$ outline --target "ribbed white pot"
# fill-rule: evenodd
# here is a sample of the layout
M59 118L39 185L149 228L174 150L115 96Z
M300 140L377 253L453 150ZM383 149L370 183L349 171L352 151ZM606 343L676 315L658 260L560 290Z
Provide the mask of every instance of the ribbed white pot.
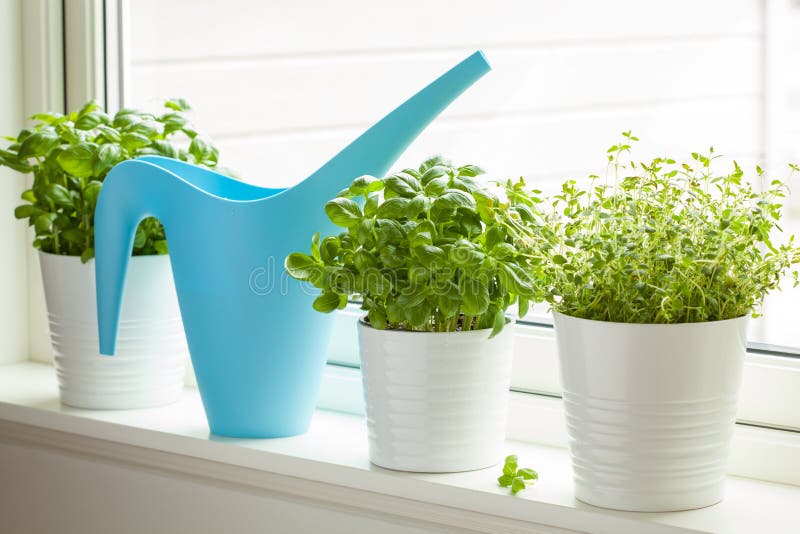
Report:
M730 441L733 430L746 345L747 317L715 322L678 324L626 324L580 319L554 313L576 498L597 506L630 511L670 511L700 508L722 501Z
M494 465L502 460L510 382L513 342L513 324L507 325L501 333L489 340L490 330L442 333L377 330L360 321L358 327L371 462L382 467L405 471L428 472L453 472L480 469Z
M61 401L70 406L94 409L127 409L160 406L176 401L182 391L188 351L182 324L168 256L138 256L131 259L122 307L117 355L111 357L99 355L94 259L83 265L79 257L39 253L55 366L59 382Z

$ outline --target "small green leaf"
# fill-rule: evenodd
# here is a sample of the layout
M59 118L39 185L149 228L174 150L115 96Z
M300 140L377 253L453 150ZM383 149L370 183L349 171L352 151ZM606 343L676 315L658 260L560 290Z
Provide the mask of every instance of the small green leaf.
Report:
M301 280L312 280L317 278L320 274L322 270L322 266L312 257L301 253L296 252L289 255L285 261L285 267L288 274L294 278Z
M424 186L424 191L427 196L433 197L437 197L441 195L445 192L448 187L449 183L449 177L440 177L431 180Z
M384 186L386 191L391 195L409 198L416 196L422 189L420 182L414 177L404 172L403 172L392 175L384 180Z
M25 204L27 205L21 205L16 207L14 211L15 218L19 219L23 219L31 217L38 215L42 213L41 209L33 205Z
M179 113L167 113L158 118L163 125L165 137L175 132L181 131L187 124L187 119Z
M34 167L17 157L18 156L7 151L0 150L0 166L6 166L20 173L25 174L32 172Z
M90 114L102 108L100 104L97 100L92 99L85 104L77 113L77 117L80 118L88 114Z
M367 294L372 297L384 298L388 295L392 288L391 281L378 270L376 269L371 269L364 273L364 277Z
M408 237L402 225L395 220L387 219L376 219L374 226L374 230L379 242L385 244L400 244Z
M32 157L41 157L46 156L51 149L60 143L60 138L55 129L49 127L30 135L21 142L18 152L18 157L22 160Z
M312 243L311 250L313 259L317 261L317 262L321 261L320 250L320 233L316 232L312 237Z
M528 274L518 265L514 263L504 262L499 262L500 271L499 273L503 279L507 287L517 295L531 296L533 293L533 282Z
M148 146L151 142L150 138L139 133L125 132L121 137L120 143L123 148L130 153L132 153L141 148Z
M409 198L398 197L394 197L386 200L378 206L376 216L385 219L398 219L406 217L406 211L410 202Z
M538 474L533 469L527 468L518 469L518 461L516 455L511 455L506 458L503 470L503 475L498 479L498 483L502 486L511 488L511 492L514 496L520 491L526 489L528 482L532 483L538 479Z
M512 483L514 477L510 475L505 474L496 479L498 480L498 484L502 487L509 487L513 484Z
M134 249L141 249L146 243L147 239L147 235L142 226L139 226L136 231L133 245Z
M92 176L93 170L93 164L95 156L96 145L82 143L68 148L59 153L57 160L59 165L65 173L78 178L87 178Z
M53 223L57 217L57 213L43 213L43 214L36 216L34 220L34 226L37 234L46 234L52 231Z
M85 242L86 236L85 232L81 229L76 227L71 227L66 229L61 232L61 236L68 241L75 244L81 245Z
M464 191L457 189L449 189L433 202L436 205L443 206L449 209L464 208L475 209L476 205L473 197Z
M152 145L155 150L161 155L167 157L178 159L178 149L171 143L167 141L161 140L155 140Z
M453 172L449 165L440 160L432 165L424 164L419 168L425 170L420 178L420 182L425 185L438 178L443 177L450 178ZM432 158L429 162L433 163L435 158Z
M521 318L525 317L529 313L530 300L522 296L519 296L518 305L518 317Z
M475 266L479 265L485 258L485 254L479 250L471 246L455 246L450 249L449 258L453 265L462 267Z
M107 141L112 142L119 143L121 139L121 134L114 128L105 124L97 125L97 130Z
M369 175L365 175L354 179L349 188L350 195L366 195L369 193L378 191L383 189L383 182Z
M127 130L129 133L138 134L151 139L160 134L164 127L156 121L149 118L144 119L144 120L134 123ZM206 143L206 151L211 150L210 146ZM191 146L189 150L191 153Z
M439 247L432 245L415 246L411 251L414 257L425 267L434 269L445 264L447 260L447 254Z
M81 253L81 262L86 263L91 259L95 257L95 253L94 248L91 247L86 249Z
M349 199L338 197L326 203L325 208L326 213L331 221L338 226L348 228L354 226L362 216L359 206L353 201Z
M474 199L470 194L458 189L447 189L444 193L434 200L431 210L431 218L435 221L440 222L452 219L455 211L460 208L468 210L475 210L477 206Z
M364 210L364 215L367 217L374 217L377 212L380 200L380 196L377 194L369 194L365 203Z
M164 106L170 109L181 112L190 110L191 108L187 101L182 98L173 98L175 99L170 99L164 102Z
M518 466L518 455L508 455L504 461L504 472L506 472L505 468L509 468L509 474L515 474Z
M56 204L63 207L73 207L74 204L69 191L62 185L55 183L49 183L44 186L43 190L47 198L54 202Z
M96 205L97 199L99 195L102 185L100 181L93 180L87 183L83 191L83 197L88 206L92 206Z
M100 146L96 154L92 167L93 176L102 176L116 164L123 159L121 146L115 143L108 143Z
M375 243L373 231L374 225L371 219L361 219L356 226L351 228L351 230L355 228L357 242L364 247L371 249Z
M487 283L479 279L465 278L462 282L461 290L462 294L462 310L465 315L478 315L482 314L487 310L489 303L489 292Z
M81 115L75 123L75 128L81 130L90 130L95 128L102 124L107 124L111 121L106 114L99 111L93 111L83 115Z
M153 242L154 249L156 250L157 254L168 254L168 250L167 241L165 240L157 240Z
M506 324L506 318L503 309L498 309L495 313L493 322L492 331L489 337L490 339L494 337L500 333Z
M339 252L341 245L339 238L334 236L329 236L322 240L320 247L320 258L324 264L329 264L333 262Z
M387 326L385 313L377 308L373 308L369 310L368 315L370 325L375 328L381 330L385 329Z
M424 300L417 305L404 307L404 316L407 322L416 330L423 330L430 321L430 308Z
M124 129L130 128L134 124L142 121L142 113L136 110L128 108L123 108L118 111L114 117L112 124L113 128Z
M33 120L36 120L46 124L51 124L55 123L64 119L64 115L59 113L39 113L29 117Z
M481 175L486 174L485 170L475 165L465 165L457 169L460 176L464 176L473 177Z
M189 153L194 157L195 161L200 162L204 161L214 156L210 144L199 136L194 138L189 146Z
M340 295L332 292L323 292L313 301L313 307L317 312L328 313L333 311L340 307Z

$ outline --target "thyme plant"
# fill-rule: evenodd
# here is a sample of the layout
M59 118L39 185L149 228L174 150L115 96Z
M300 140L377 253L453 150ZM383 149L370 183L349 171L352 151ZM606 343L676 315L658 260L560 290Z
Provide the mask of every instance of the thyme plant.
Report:
M24 129L15 137L5 137L11 144L0 151L0 166L6 166L24 174L33 173L32 187L22 193L23 204L15 209L17 219L27 219L35 231L34 247L49 253L79 256L85 262L94 257L94 210L103 180L112 167L122 161L145 155L162 155L209 167L217 167L218 150L198 135L187 119L188 104L182 99L166 100L164 113L156 115L131 109L122 109L112 117L105 112L97 102L91 101L78 111L67 114L45 113L34 115L35 125ZM163 227L157 219L146 218L136 231L133 255L167 254L167 245Z
M791 271L797 285L797 271L791 268L800 261L800 252L792 235L779 244L782 203L788 188L782 180L769 180L759 166L752 183L735 161L727 172L718 172L713 147L707 154L693 153L687 163L659 156L648 163L629 161L632 144L639 139L625 131L621 142L608 149L608 170L604 178L592 175L584 186L568 179L550 200L545 226L529 228L528 236L546 258L544 279L549 287L547 298L555 311L574 317L626 323L680 323L725 320L756 312L766 293L778 287L782 277ZM531 202L530 209L541 209L541 205ZM799 169L791 164L792 173Z
M525 238L523 222L532 216L528 207L515 198L503 198L477 179L484 171L473 165L456 166L437 156L413 168L382 178L362 176L325 205L325 211L332 222L345 230L338 235L313 237L310 254L295 252L286 257L285 268L291 277L311 283L322 291L313 304L316 311L327 312L343 308L351 295L360 297L371 326L379 329L448 332L491 328L493 337L506 325L505 310L516 301L523 315L527 310L529 301L542 296L529 273L535 270L536 257L519 251L516 242ZM519 183L516 194L527 198Z

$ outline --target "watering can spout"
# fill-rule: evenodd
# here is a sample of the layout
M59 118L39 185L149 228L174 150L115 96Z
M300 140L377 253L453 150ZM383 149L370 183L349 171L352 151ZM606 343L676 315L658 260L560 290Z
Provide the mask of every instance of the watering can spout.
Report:
M349 183L342 185L341 178L352 179L365 174L382 176L417 136L452 102L479 79L490 71L491 67L482 51L476 51L414 95L370 128L303 182L294 187L293 191L307 199L306 207L318 214L321 206Z
M95 215L96 280L99 342L100 354L110 356L115 354L127 270L137 228L143 219L152 216L160 220L169 233L186 234L196 229L191 221L203 207L196 202L207 202L213 199L242 202L266 199L284 190L253 186L205 168L169 158L146 156L133 160L128 160L116 165L106 177L98 199ZM169 242L174 273L176 257L171 253L187 245L184 238ZM179 255L192 258L197 255L190 251Z

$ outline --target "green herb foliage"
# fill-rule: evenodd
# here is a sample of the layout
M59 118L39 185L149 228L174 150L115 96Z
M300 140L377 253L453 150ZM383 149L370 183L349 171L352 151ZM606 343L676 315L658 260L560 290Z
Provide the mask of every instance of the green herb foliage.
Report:
M755 312L768 291L777 288L782 277L800 260L800 252L791 235L783 245L772 242L781 231L779 223L786 186L781 180L768 180L761 168L756 168L755 185L748 181L739 165L734 162L729 173L717 173L713 148L707 154L693 153L688 164L659 156L648 163L623 162L637 138L625 131L621 142L609 148L606 179L591 175L583 188L573 180L566 181L551 200L547 226L530 229L529 236L538 241L536 246L547 258L543 283L549 286L548 298L554 310L573 317L628 323L683 323L731 319ZM532 203L531 210L541 207Z
M522 312L527 311L528 301L540 295L530 275L535 269L533 256L520 251L517 242L525 238L523 221L532 216L529 208L514 198L502 199L490 190L489 185L475 178L484 172L473 164L457 167L436 156L426 161L417 169L409 169L380 179L368 176L358 178L324 207L331 222L345 230L337 236L313 237L310 254L296 252L286 258L285 267L292 277L309 282L323 290L313 304L316 311L325 312L343 308L349 296L360 296L372 326L379 329L449 332L459 330L492 329L492 336L500 332L506 323L505 310L516 301ZM519 182L516 194L528 198Z
M165 113L157 115L124 108L111 118L94 100L78 111L67 114L47 113L34 115L35 125L20 132L17 137L5 137L11 144L0 152L0 166L7 166L19 172L33 174L33 186L21 195L25 203L16 208L15 217L27 220L35 230L34 246L48 253L79 256L85 262L94 256L94 209L104 178L114 165L125 160L145 155L161 155L210 167L217 166L218 150L197 134L186 118L188 104L182 99L165 101ZM136 232L133 251L134 255L161 254L168 253L163 226L155 218L143 220ZM185 149L178 147L182 139L189 146Z
M503 473L498 479L498 484L502 487L509 487L512 494L516 495L520 491L526 489L528 485L535 483L538 479L538 473L534 470L530 468L518 468L518 457L515 455L510 455L505 458L503 469Z

